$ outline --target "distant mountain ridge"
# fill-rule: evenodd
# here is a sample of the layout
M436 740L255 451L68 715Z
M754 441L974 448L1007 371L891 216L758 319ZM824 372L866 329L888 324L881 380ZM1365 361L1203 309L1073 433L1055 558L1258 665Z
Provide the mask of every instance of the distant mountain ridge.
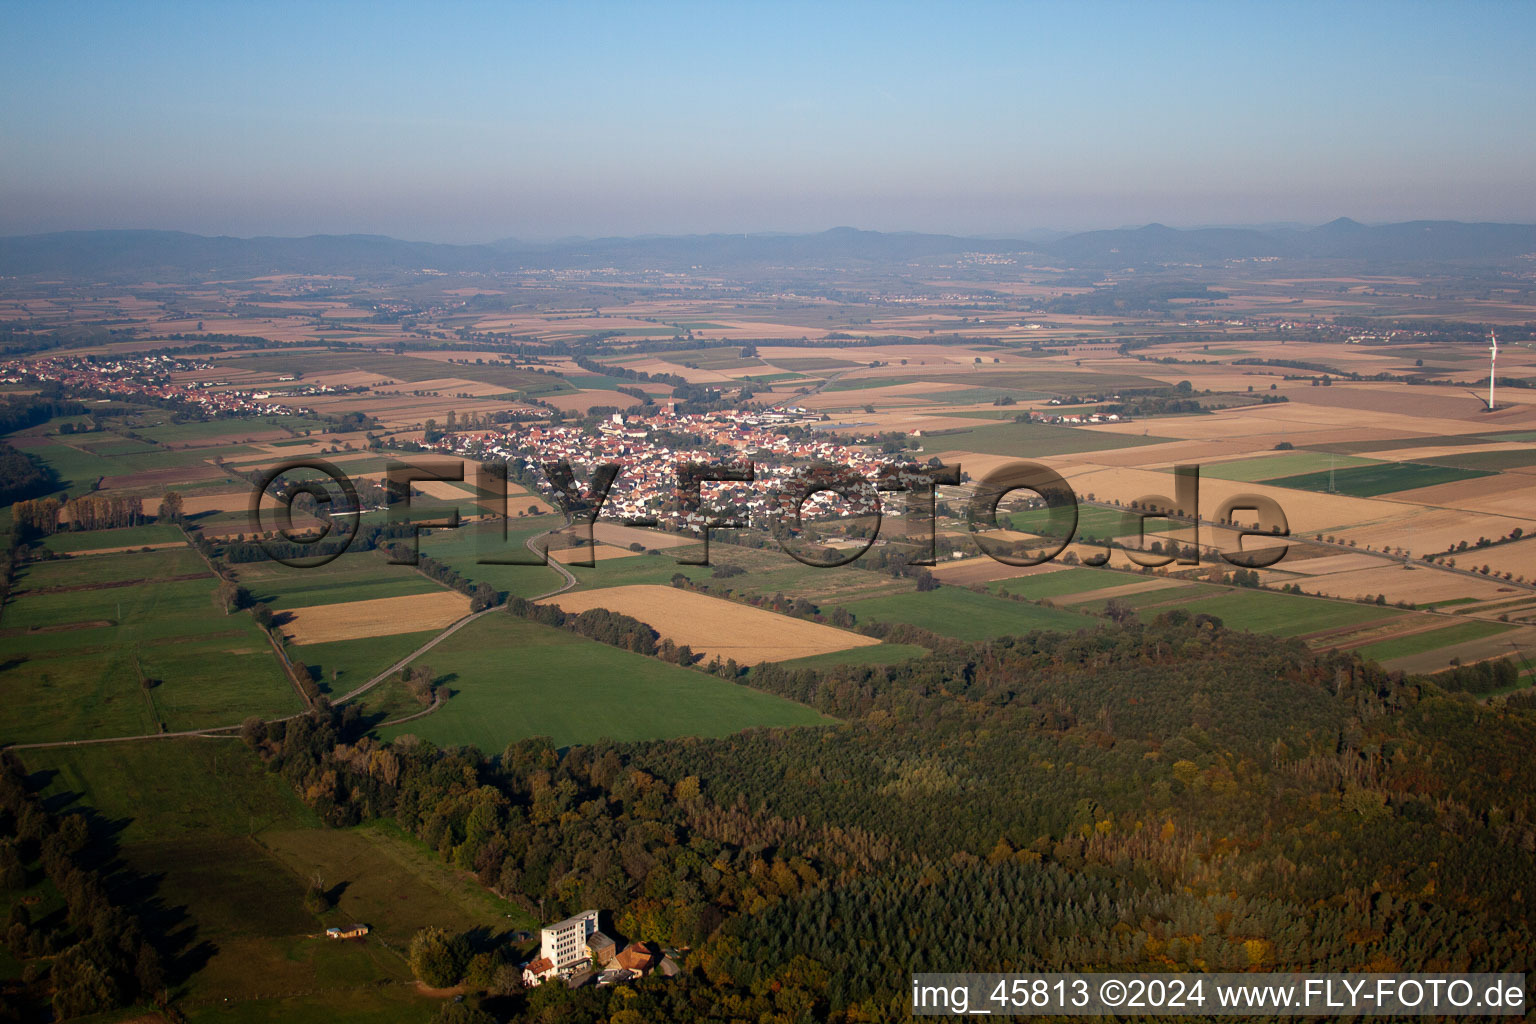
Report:
M431 268L443 271L510 271L533 268L706 269L782 268L812 270L828 266L885 265L971 253L1026 255L1057 264L1101 268L1259 258L1320 259L1398 263L1501 264L1536 251L1536 225L1419 221L1373 226L1342 218L1314 228L1173 228L1153 223L1140 228L1091 231L1049 240L880 232L841 227L814 234L720 234L567 239L542 244L508 239L480 246L403 241L379 235L316 235L296 238L208 236L157 230L76 231L0 238L0 274L11 276L58 276L97 279L193 279L242 278L277 273L377 273Z

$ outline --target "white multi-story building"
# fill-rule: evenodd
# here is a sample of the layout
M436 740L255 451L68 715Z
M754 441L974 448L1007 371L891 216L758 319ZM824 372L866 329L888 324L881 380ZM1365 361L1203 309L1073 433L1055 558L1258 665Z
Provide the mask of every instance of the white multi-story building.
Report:
M556 971L561 971L589 958L587 940L598 928L598 910L585 910L564 920L541 929L541 957L550 961Z

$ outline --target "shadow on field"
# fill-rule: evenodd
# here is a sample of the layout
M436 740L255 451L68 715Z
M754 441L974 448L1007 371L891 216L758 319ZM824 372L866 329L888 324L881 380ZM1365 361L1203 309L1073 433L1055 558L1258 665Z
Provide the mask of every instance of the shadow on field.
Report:
M160 893L165 874L139 872L121 856L117 839L131 822L128 818L108 818L83 801L84 794L66 790L43 797L43 805L51 816L75 812L86 818L91 840L81 859L82 865L100 872L111 902L139 920L144 934L162 956L167 985L178 986L204 967L218 949L213 943L199 939L197 926L185 906L171 906ZM55 783L60 773L46 768L30 774L25 782L36 793Z

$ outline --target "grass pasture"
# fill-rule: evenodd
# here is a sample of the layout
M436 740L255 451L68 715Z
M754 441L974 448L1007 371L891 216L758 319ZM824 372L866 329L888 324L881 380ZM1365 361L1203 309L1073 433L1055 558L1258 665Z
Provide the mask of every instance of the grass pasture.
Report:
M69 589L112 588L134 582L208 575L207 565L193 549L184 545L178 548L107 553L27 563L17 570L15 588L18 594Z
M610 739L622 741L690 736L719 737L752 727L820 725L831 721L808 707L766 693L505 614L492 614L469 624L431 651L427 659L452 692L447 704L426 718L381 731L386 739L409 733L444 746L472 745L495 753L516 739L545 735L561 746Z
M173 525L156 523L116 529L85 531L67 531L54 534L45 539L44 547L51 551L62 554L109 549L123 549L176 542L184 542L184 536L179 528Z
M918 658L927 656L928 650L918 645L894 643L882 643L878 645L854 648L780 662L781 667L792 669L822 669L845 665L872 666L892 665Z
M1506 632L1514 627L1503 623L1472 620L1382 641L1358 648L1356 652L1365 657L1380 661L1425 653L1467 641L1476 640Z
M996 593L1016 596L1031 600L1051 599L1122 586L1144 580L1146 577L1111 570L1085 567L1077 567L1031 576L999 580L989 585L989 589Z
M1325 493L1331 491L1356 497L1370 497L1491 475L1488 471L1454 468L1449 466L1418 463L1380 463L1331 471L1326 469L1265 480L1268 485Z
M516 518L506 521L506 539L502 538L502 524L498 522L471 524L454 529L433 530L421 538L420 552L446 564L461 575L478 583L487 583L498 591L521 597L532 597L551 591L560 585L562 579L554 569L541 564L489 564L485 559L516 559L531 562L534 557L524 545L525 540L558 525L561 521L555 516L541 516L523 520ZM580 579L583 573L603 572L605 567L600 564L598 569L574 569ZM391 567L408 572L405 567Z
M944 586L928 592L914 591L851 602L844 605L860 623L875 622L904 623L963 640L983 640L999 636L1024 634L1034 630L1057 630L1071 632L1099 627L1103 621L1077 612L1050 608L974 592L960 587Z
M50 776L44 795L90 809L115 833L125 863L156 881L155 898L183 949L201 969L176 987L178 1006L190 1020L263 1021L358 1019L415 1022L428 1017L439 1003L416 992L403 951L417 927L434 924L457 932L477 928L496 934L533 923L517 908L497 899L390 824L379 823L354 829L325 829L285 783L237 741L192 739L26 752L27 767ZM315 873L337 899L332 909L316 916L303 907L304 887ZM364 941L332 942L321 937L325 926L365 921L374 932Z
M389 635L291 646L290 653L313 671L318 673L320 690L333 698L354 688L386 669L431 639L439 631L428 630Z
M1536 449L1480 452L1466 452L1454 455L1439 456L1422 460L1424 465L1482 472L1496 472L1527 468L1536 465Z
M240 563L235 567L241 583L249 589L255 600L268 603L274 612L313 606L438 592L442 588L409 566L388 564L380 552L352 552L340 556L327 564L310 568L295 568L275 562Z
M1274 482L1276 478L1319 473L1326 474L1331 468L1336 471L1388 464L1367 458L1312 451L1282 451L1251 458L1200 465L1200 474L1205 477L1236 482Z
M47 463L57 473L61 486L73 496L89 491L99 478L134 477L143 474L163 474L166 484L183 479L190 480L224 478L224 473L206 461L217 455L233 459L253 453L255 449L242 445L226 445L189 450L158 448L108 455L83 447L78 434L69 443L54 438L29 439L16 445ZM169 487L151 487L151 491L159 493Z
M0 723L0 741L23 743L172 731L232 724L251 714L275 716L299 710L298 701L261 630L247 613L226 614L214 603L217 582L188 548L83 557L28 565L0 620L6 654L0 673L11 711ZM202 569L195 579L173 579L166 569ZM125 586L102 585L125 580L139 581ZM44 586L78 589L38 591Z
M1193 614L1204 613L1219 617L1228 628L1281 636L1298 636L1330 629L1392 619L1409 613L1395 608L1264 591L1237 589L1221 595L1204 597L1178 606Z

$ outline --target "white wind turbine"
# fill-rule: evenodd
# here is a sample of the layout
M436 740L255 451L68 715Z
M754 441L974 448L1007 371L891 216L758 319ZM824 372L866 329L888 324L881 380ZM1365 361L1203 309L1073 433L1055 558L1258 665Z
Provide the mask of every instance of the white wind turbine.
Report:
M1498 351L1496 333L1490 330L1490 372L1488 406L1490 413L1495 407L1495 380L1496 362Z

